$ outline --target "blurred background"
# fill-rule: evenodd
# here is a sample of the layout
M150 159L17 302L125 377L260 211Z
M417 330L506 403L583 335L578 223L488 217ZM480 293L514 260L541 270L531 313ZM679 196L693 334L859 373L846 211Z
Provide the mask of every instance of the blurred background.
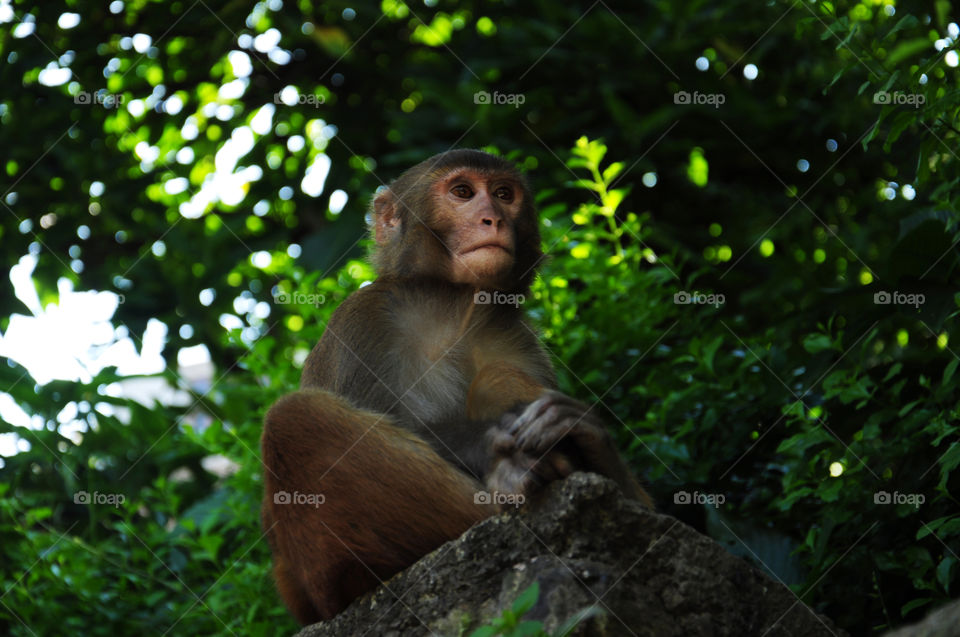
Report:
M855 636L921 618L960 588L960 425L958 227L958 28L951 2L731 0L725 2L359 1L126 1L0 2L0 256L6 276L0 300L0 634L275 634L296 629L272 588L269 553L259 525L261 421L268 404L297 386L300 366L339 301L375 276L367 262L366 210L373 192L409 166L449 147L481 148L510 157L529 175L543 219L544 246L551 256L525 305L557 366L563 391L600 406L626 455L663 509L743 555Z

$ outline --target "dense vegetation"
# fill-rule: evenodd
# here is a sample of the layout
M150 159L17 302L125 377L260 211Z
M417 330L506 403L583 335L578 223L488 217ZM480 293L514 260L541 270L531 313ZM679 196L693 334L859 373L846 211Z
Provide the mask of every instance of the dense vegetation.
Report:
M544 245L551 255L527 304L570 394L601 404L632 462L665 509L768 568L803 600L856 635L918 619L960 588L960 414L958 252L958 37L950 3L733 1L485 2L447 0L192 2L66 0L59 2L0 4L0 253L5 270L32 255L34 289L45 308L70 288L118 294L112 332L91 351L128 337L139 345L151 318L167 325L165 379L188 394L175 404L146 406L116 395L117 368L33 383L21 359L0 367L0 398L27 412L32 428L0 420L0 433L19 435L21 452L0 460L0 632L14 634L273 634L294 629L269 580L269 554L259 528L259 434L265 406L298 383L298 368L336 304L374 274L364 260L364 209L373 190L416 161L451 147L481 147L508 155L528 170L544 217ZM204 343L215 365L212 387L191 386L178 375L178 351ZM0 286L0 333L29 309L11 284ZM211 455L233 460L233 472L212 472ZM77 493L100 494L98 504L87 504Z

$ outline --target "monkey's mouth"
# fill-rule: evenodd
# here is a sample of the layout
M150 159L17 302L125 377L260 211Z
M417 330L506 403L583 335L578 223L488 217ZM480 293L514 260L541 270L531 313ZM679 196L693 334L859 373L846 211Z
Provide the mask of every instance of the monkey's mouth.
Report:
M471 247L465 250L462 254L467 254L486 249L495 249L504 251L508 254L512 254L511 250L508 246L494 242L489 242Z

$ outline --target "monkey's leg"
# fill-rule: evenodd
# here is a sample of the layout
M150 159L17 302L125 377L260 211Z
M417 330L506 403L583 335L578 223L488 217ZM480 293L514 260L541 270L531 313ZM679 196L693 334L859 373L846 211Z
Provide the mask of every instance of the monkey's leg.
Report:
M291 611L302 624L333 617L353 600L446 541L457 537L472 525L496 512L495 507L473 504L479 485L438 456L421 438L393 424L387 416L353 408L347 401L322 390L305 390L284 397L267 412L262 442L265 488L264 519L274 552L278 588Z

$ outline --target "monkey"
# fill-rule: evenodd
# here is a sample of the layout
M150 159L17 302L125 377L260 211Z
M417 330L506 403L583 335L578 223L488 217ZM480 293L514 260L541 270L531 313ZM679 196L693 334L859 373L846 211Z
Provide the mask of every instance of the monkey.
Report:
M543 485L578 470L594 471L615 479L627 496L654 505L618 453L603 423L586 405L558 391L553 365L519 307L544 256L532 194L526 179L511 162L483 151L459 149L439 154L410 168L372 200L372 259L378 278L347 297L332 315L321 338L305 361L299 390L280 399L266 413L261 442L265 489L261 520L272 551L277 589L288 608L301 625L332 618L356 598L502 508L481 492L534 496Z

